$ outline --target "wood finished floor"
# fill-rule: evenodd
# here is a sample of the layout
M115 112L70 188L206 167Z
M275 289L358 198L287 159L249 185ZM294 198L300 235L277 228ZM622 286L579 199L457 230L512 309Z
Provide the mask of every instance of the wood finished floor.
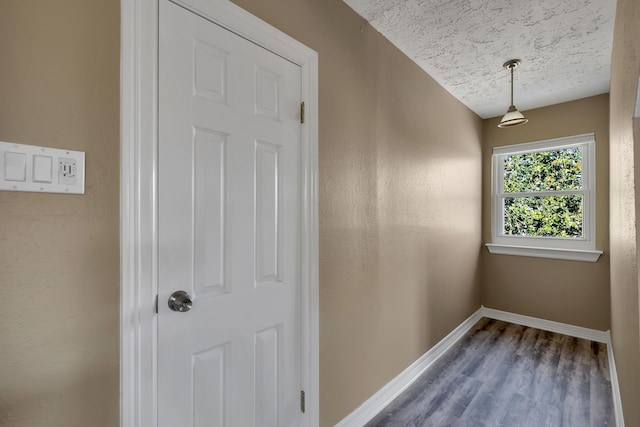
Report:
M365 426L433 426L506 427L561 426L566 427L615 426L606 344L604 344L491 319L483 318L451 349L428 369L420 378Z

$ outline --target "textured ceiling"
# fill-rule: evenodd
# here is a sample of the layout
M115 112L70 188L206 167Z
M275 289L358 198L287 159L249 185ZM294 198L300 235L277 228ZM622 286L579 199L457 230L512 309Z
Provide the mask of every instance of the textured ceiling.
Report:
M609 92L610 63L616 0L343 0L452 94L484 119L504 114L509 104L509 72L501 66L506 60L520 58L523 63L515 69L514 102L521 111Z

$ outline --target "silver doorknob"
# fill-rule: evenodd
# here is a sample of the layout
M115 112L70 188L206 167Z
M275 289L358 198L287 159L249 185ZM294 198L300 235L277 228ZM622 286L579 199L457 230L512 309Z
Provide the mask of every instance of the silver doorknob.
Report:
M178 312L185 312L189 311L192 307L192 302L191 298L187 292L181 290L173 293L170 297L168 301L168 305L171 310Z

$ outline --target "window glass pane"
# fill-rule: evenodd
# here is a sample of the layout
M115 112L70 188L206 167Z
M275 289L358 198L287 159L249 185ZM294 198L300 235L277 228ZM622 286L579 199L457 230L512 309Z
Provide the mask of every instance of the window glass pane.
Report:
M508 156L504 158L504 192L520 192L543 191L574 190L582 188L582 147L572 147L558 150L545 151L513 155Z
M583 237L583 195L571 195L569 196L532 197L504 197L504 235L553 237L576 238Z

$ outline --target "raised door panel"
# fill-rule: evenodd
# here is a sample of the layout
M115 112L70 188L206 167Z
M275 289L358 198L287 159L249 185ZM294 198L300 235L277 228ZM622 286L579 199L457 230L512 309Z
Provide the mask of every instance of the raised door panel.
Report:
M281 76L267 69L260 66L256 66L255 71L255 108L256 114L271 119L276 120L280 119L280 111L281 89L280 84Z
M259 332L255 334L255 353L254 357L255 363L255 376L254 380L255 384L255 399L256 405L254 415L254 421L256 426L272 427L277 427L279 424L280 392L280 370L281 336L280 325Z
M229 365L230 361L229 354L230 345L226 343L192 356L192 371L194 414L194 427L222 427L228 425L228 415L227 411L230 373Z
M227 81L228 57L229 53L215 45L194 37L193 69L194 73L193 80L194 94L211 101L222 104L227 104L227 91L228 79Z
M213 131L196 128L194 132L194 167L193 171L194 195L194 231L193 229L195 247L194 254L194 280L196 294L200 296L209 293L218 293L230 291L226 277L226 261L228 257L228 245L227 214L225 210L225 199L227 191L226 164L226 155L227 135Z
M279 273L280 269L282 230L280 222L280 212L282 208L282 199L280 185L280 145L259 141L256 144L255 162L256 166L255 177L256 199L256 222L255 227L256 255L255 260L256 284L267 282L280 281Z

